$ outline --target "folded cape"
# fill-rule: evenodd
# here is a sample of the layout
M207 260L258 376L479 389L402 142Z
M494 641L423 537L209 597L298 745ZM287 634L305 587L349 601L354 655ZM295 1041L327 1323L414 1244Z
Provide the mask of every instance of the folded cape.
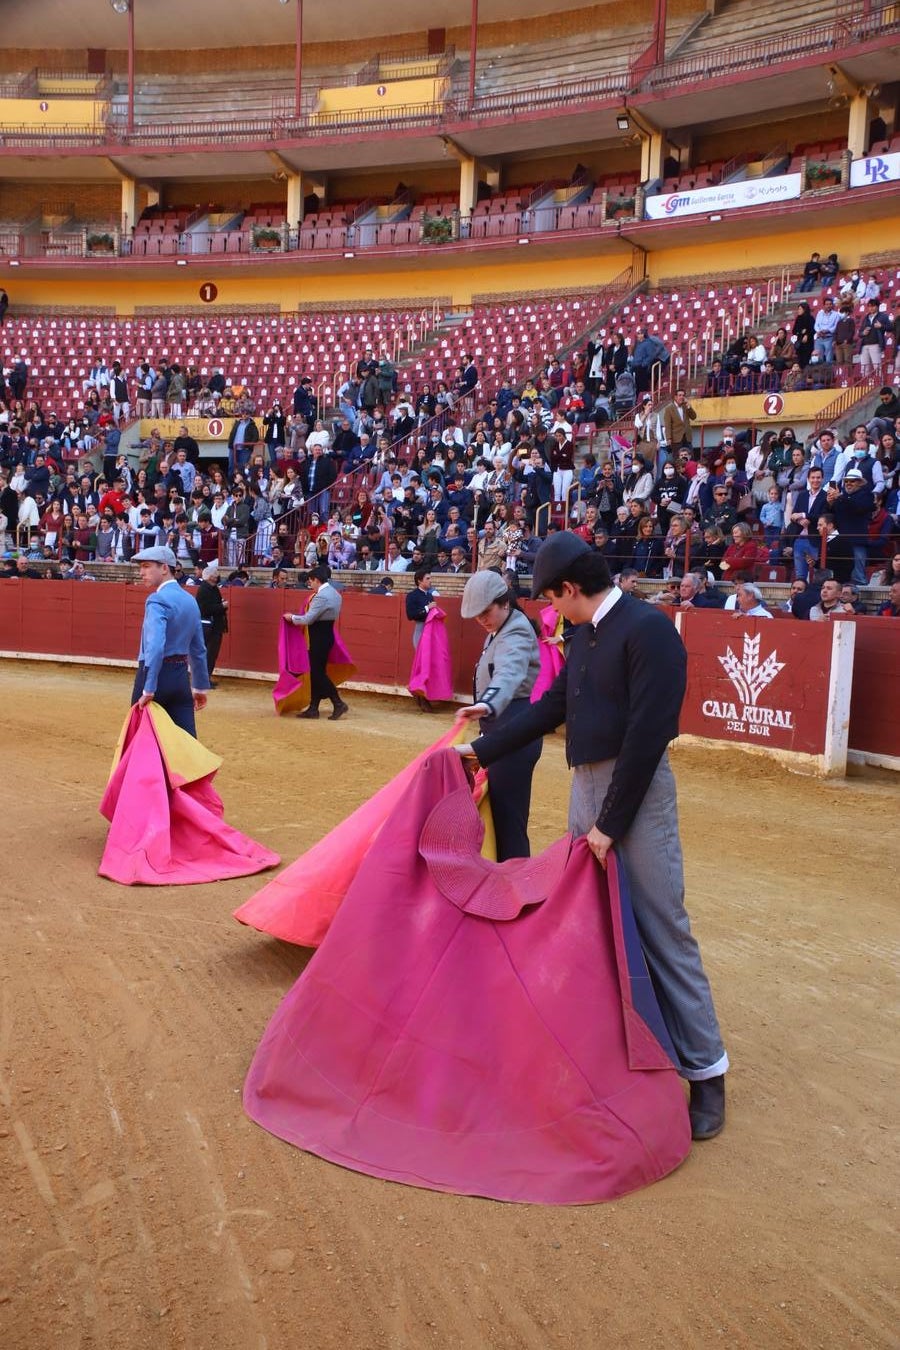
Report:
M453 689L450 647L446 631L446 613L437 606L433 606L426 615L420 640L415 653L408 686L411 693L423 695L432 701L447 701L453 698Z
M547 606L540 611L541 635L539 641L540 670L529 700L534 703L547 691L565 664L565 658L560 640L563 630L564 620L552 606Z
M152 701L144 709L133 707L125 723L115 753L111 775L99 809L111 824L98 873L122 884L167 885L201 883L248 875L278 865L280 857L225 823L223 803L211 783L222 761L176 725L161 706Z
M392 811L423 763L434 750L446 748L470 733L464 728L452 728L418 756L407 767L234 912L234 917L240 922L288 942L303 946L316 947L321 943L349 887ZM472 793L485 827L484 856L497 857L485 773L479 772Z
M279 675L272 695L278 715L285 715L305 709L310 704L310 666L307 627L293 624L286 616L282 616L279 629L278 650ZM353 660L336 629L326 668L328 675L337 686L354 677L356 670Z
M667 1040L614 857L604 873L583 841L566 836L537 857L491 863L480 854L481 822L457 755L443 750L426 758L386 822L380 843L365 858L320 949L278 1009L255 1055L243 1092L246 1112L269 1132L324 1158L369 1175L432 1189L533 1203L586 1203L615 1198L664 1176L684 1159L691 1145L684 1091L662 1040Z

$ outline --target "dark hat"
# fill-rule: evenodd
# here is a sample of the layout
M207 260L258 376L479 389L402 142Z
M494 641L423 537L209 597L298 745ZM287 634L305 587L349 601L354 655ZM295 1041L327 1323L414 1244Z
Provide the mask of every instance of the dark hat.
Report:
M538 598L549 584L560 576L572 562L581 556L591 552L587 543L577 535L570 531L560 531L549 538L542 544L537 553L533 571L531 595L533 599Z

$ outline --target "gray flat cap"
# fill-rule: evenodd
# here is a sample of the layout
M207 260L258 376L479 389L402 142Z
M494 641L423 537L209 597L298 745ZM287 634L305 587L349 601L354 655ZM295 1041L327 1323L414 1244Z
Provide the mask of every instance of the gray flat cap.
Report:
M538 598L550 582L558 578L575 559L591 551L586 542L571 531L563 531L553 535L543 543L536 554L532 580L532 598Z
M152 562L166 564L173 569L177 564L177 559L173 550L166 546L154 546L136 552L133 556L132 561L137 562Z
M491 570L482 570L473 574L466 582L461 601L461 616L466 619L477 617L494 603L509 597L507 584L501 575Z

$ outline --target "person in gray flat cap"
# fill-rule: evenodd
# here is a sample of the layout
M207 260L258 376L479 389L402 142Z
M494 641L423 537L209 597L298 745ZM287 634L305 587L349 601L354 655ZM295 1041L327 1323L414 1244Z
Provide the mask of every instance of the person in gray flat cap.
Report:
M475 619L487 635L475 672L473 683L474 704L459 710L456 719L457 726L477 719L482 732L504 727L529 707L529 699L540 669L539 643L530 622L518 607L503 577L490 569L474 573L466 582L460 606L463 619ZM542 738L539 734L528 743L493 762L487 771L498 861L530 855L530 841L527 833L533 772L542 752Z
M612 585L607 560L569 530L550 537L535 555L531 596L546 594L556 611L575 627L565 667L542 698L503 727L489 730L470 745L456 746L457 751L487 767L565 723L567 762L574 768L568 827L585 840L602 867L613 844L624 869L640 940L663 1017L680 1064L680 1072L690 1083L690 1113L693 1138L710 1139L722 1130L725 1118L724 1076L728 1065L708 982L684 904L683 860L678 830L675 782L667 757L667 745L675 738L686 685L687 653L673 624L663 613Z
M173 574L177 561L174 551L166 546L155 546L136 552L132 560L139 565L141 583L151 591L146 602L140 642L138 669L130 703L144 707L152 701L159 703L179 727L196 737L195 712L205 707L210 684L200 611L194 598L178 585Z

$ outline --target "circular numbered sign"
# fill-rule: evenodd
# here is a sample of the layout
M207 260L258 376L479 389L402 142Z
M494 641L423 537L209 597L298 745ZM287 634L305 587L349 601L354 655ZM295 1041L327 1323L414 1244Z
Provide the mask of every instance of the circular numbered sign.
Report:
M211 303L215 301L218 295L218 287L213 283L209 282L200 286L199 291L199 295L202 301L206 303Z
M40 112L44 113L48 112L49 108L49 103L46 101L41 101L39 104L39 108Z
M378 85L376 92L379 97L384 97L387 91L385 85Z
M784 409L784 398L779 394L773 393L765 396L763 403L765 416L772 418L780 416Z
M210 420L207 424L207 433L210 438L215 439L220 438L224 432L224 422L220 419L216 418Z

